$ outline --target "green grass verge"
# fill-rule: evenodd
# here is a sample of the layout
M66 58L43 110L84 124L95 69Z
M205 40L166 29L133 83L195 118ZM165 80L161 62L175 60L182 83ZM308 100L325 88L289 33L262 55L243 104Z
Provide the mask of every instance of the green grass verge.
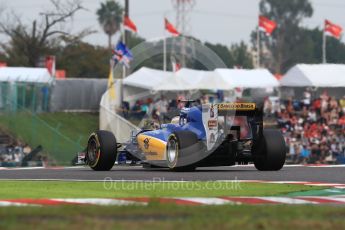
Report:
M3 115L0 116L0 126L17 138L34 147L42 145L45 152L55 159L59 164L70 165L73 158L76 152L81 150L86 144L88 136L91 132L98 129L98 114L82 113L44 113L36 115L29 113L15 113L17 114Z
M40 118L51 126L54 127L61 123L61 127L59 129L61 133L73 140L78 140L78 138L81 138L81 142L86 143L90 133L98 129L99 125L99 118L98 113L45 113L37 115Z
M0 208L0 229L115 229L163 229L167 230L174 229L274 229L343 229L345 225L345 208L333 206L291 205L292 206L282 205L251 206L241 205L205 206L194 207L186 206L164 205L152 203L147 206L113 206L109 207L99 206L69 206L47 207L20 207Z
M269 196L282 195L294 192L298 192L321 189L317 187L300 185L276 184L264 184L254 183L232 182L216 182L212 181L196 182L110 182L74 182L52 181L0 181L0 198L4 199L15 198L105 198L128 197L204 197L227 196Z
M256 206L238 205L204 206L195 207L160 204L153 202L146 206L71 206L31 207L12 207L0 208L0 229L151 229L238 229L304 229L308 228L327 229L342 229L345 223L345 209L341 207L298 205L289 206L281 205L264 205ZM162 183L158 182L153 183L145 182L117 182L111 183L91 182L29 181L1 181L0 198L54 198L113 197L132 197L136 196L147 197L170 196L177 197L196 196L203 197L226 196L272 196L304 191L321 188L301 185L269 184L218 182L183 182L179 183L169 182Z

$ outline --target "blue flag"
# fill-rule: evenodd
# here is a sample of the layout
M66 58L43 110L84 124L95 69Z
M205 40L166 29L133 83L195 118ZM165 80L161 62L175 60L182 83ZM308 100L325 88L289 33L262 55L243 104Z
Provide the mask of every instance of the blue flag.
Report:
M133 56L130 50L124 43L120 41L115 47L113 51L113 55L112 59L116 62L114 63L120 63L124 65L128 68L129 66L130 61L133 59Z

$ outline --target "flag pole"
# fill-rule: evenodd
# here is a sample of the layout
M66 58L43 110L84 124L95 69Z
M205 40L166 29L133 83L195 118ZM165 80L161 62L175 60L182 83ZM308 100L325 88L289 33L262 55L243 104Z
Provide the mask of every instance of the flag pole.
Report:
M126 45L126 37L125 32L126 34L125 29L124 23L123 24L122 22L122 39L124 44ZM126 76L126 69L125 65L122 66L123 70L122 78L123 80ZM123 22L124 22L125 16L126 16L126 12L123 12L122 19Z
M163 37L164 35L163 42L163 70L166 71L167 71L167 52L166 37L166 30L165 26L166 14L167 14L165 11L164 16L164 28L163 35L164 33Z
M122 67L122 79L119 79L119 91L118 106L122 106L123 94L123 84L122 80L126 77L126 68L124 64ZM128 1L125 1L125 11L123 12L122 19L122 40L125 45L126 45L126 33L124 23L125 16L128 15Z
M324 27L323 34L322 49L322 63L325 64L327 62L326 57L326 36L325 29Z
M259 26L258 24L257 31L257 68L260 68L260 33Z
M166 38L164 33L163 46L163 70L166 71L167 69L167 61L166 46Z

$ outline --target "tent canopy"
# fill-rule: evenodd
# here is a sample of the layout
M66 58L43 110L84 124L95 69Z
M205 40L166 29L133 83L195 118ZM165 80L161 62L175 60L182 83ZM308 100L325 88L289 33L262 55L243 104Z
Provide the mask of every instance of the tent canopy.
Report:
M46 68L38 68L18 67L1 67L0 70L0 81L5 82L21 82L42 83L49 83L53 80L50 74Z
M176 77L175 73L169 71L165 71L147 68L148 67L142 67L137 71L133 73L123 80L123 84L129 86L145 89L153 91L179 91L190 90L192 89L191 84L184 79Z
M169 76L154 89L157 91L181 91L194 90L193 85L189 84L185 79L177 77L173 74L170 76Z
M188 84L190 89L211 90L228 90L234 88L232 84L228 82L221 76L214 71L193 70L193 69L182 68L182 69L176 72L175 74L177 78L184 79Z
M288 71L280 81L281 86L298 87L345 87L345 64L297 64Z
M232 87L249 88L267 88L278 87L279 83L273 75L266 69L216 69L215 72L221 76L227 83L232 85Z
M260 88L277 87L279 84L275 77L266 69L251 70L237 69L218 69L211 71L196 70L184 68L174 73L168 71L156 70L145 67L144 67L133 73L123 80L123 84L129 86L141 88L154 91L168 91L201 90L228 90L236 88L234 87L249 88Z
M150 90L154 90L168 78L174 74L171 72L167 72L160 70L151 69L146 67L142 67L137 71L133 73L124 79L123 82L124 85L136 87L145 89Z

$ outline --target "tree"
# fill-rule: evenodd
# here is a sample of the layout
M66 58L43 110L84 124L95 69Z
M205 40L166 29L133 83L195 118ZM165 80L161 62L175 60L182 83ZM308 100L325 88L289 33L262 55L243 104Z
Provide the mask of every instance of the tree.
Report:
M220 44L214 44L207 42L206 41L205 46L209 48L219 56L227 67L232 68L234 63L233 57L229 50L227 46Z
M105 3L101 3L101 7L97 10L98 20L104 31L107 34L108 38L108 46L110 50L112 45L111 43L111 39L114 34L118 31L119 31L121 23L122 23L123 9L116 1L107 0Z
M273 32L271 37L266 36L262 36L262 40L265 48L267 48L271 57L263 57L264 64L274 72L279 73L285 72L290 67L294 64L294 53L299 52L304 48L299 45L302 38L301 36L300 23L305 18L311 17L313 13L313 9L309 0L291 0L287 1L267 0L260 0L260 14L265 16L278 23L277 29ZM256 31L252 35L252 40L255 41Z
M311 29L305 28L301 28L300 33L300 44L298 44L300 48L299 52L293 53L293 59L295 63L311 63L309 64L320 63L322 60L322 43L323 31L318 28ZM327 42L326 46L327 52L327 59L329 63L345 63L345 44L339 40L332 37L327 37Z
M126 46L127 46L131 49L140 44L141 43L145 42L145 39L141 37L136 34L131 35L133 36L129 36L127 43L126 41Z
M69 77L80 78L104 78L108 77L109 67L109 59L111 55L108 49L103 47L98 46L94 46L90 44L82 42L75 42L63 47L56 53L57 63L57 67L60 69L65 69Z
M253 68L252 57L250 53L248 52L248 48L243 41L239 44L235 44L231 45L230 49L226 46L219 44L213 44L206 42L205 45L216 53L223 61L225 65L229 68L239 67L242 68Z
M57 67L61 69L66 69L68 76L76 78L107 78L109 71L109 60L112 54L108 48L99 46L92 45L84 42L79 41L77 42L73 42L66 46L60 48L56 53L57 63ZM138 44L144 41L144 39L138 36L131 36L128 42L129 47L132 48ZM155 67L152 65L157 63L161 64L158 59L154 57L154 59L147 60L146 64L151 67ZM138 66L141 67L142 65Z
M74 36L62 29L67 20L71 19L77 12L83 9L80 0L73 0L66 3L62 3L58 0L51 0L53 10L41 13L41 21L34 20L31 24L31 26L23 23L21 19L16 15L11 14L6 21L5 19L0 20L0 32L10 38L9 44L1 43L0 45L6 55L8 63L11 65L35 66L38 64L40 57L53 53L57 46L64 40L78 40L92 32L88 30L83 30L75 36Z
M337 39L333 38L327 38L327 59L328 63L345 63L345 44ZM319 48L320 50L321 48L321 44Z
M0 51L0 62L6 62L7 64L7 59L6 54L2 51Z
M230 51L233 61L233 66L231 67L237 66L241 68L244 68L249 69L253 68L253 59L252 55L248 52L248 48L246 44L242 41L240 44L235 44L231 46Z

